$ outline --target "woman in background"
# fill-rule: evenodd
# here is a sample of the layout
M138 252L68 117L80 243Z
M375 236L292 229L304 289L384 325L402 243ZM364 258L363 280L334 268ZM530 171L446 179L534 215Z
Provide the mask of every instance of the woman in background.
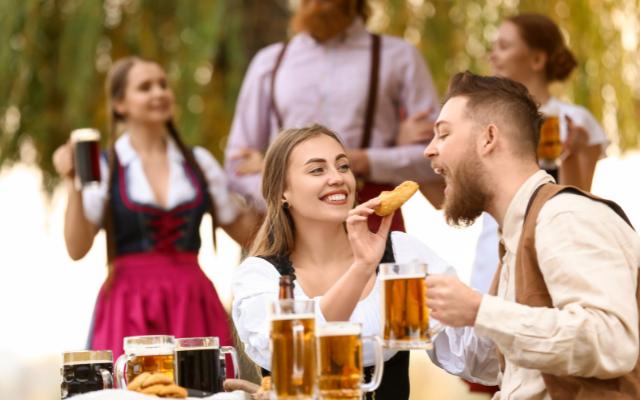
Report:
M109 73L106 86L109 102L110 132L108 153L101 161L102 183L97 187L88 187L80 191L74 187L73 147L69 142L56 150L53 159L56 170L67 181L68 195L64 232L68 254L76 261L87 254L99 229L104 227L107 236L108 276L100 291L95 310L93 330L90 339L90 348L112 350L115 358L122 353L123 338L127 336L165 334L181 337L218 336L222 344L231 345L231 338L227 315L211 282L198 265L197 256L200 245L199 227L204 214L208 211L212 216L214 228L220 226L241 245L248 245L257 220L254 214L238 207L227 187L227 182L221 167L208 151L200 147L188 148L183 142L173 122L174 95L167 83L165 72L157 63L130 56L115 63Z

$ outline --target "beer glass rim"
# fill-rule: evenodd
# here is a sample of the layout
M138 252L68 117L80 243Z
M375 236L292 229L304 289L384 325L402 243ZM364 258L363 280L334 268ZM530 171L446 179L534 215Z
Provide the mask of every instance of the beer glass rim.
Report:
M413 277L426 276L428 269L428 265L426 262L416 261L403 263L383 263L379 264L379 273L381 278L390 277L400 278L407 277Z
M111 363L113 362L113 356L111 350L82 350L80 351L71 351L63 352L63 365L69 365L80 364L89 362L94 363L104 362Z
M74 129L71 133L71 141L74 142L98 140L100 139L100 133L97 129L93 128L80 128Z
M362 336L362 325L361 323L346 321L329 321L316 327L316 331L315 333L316 337L343 336Z
M184 350L211 349L220 349L219 337L209 336L211 337L202 337L180 338L176 338L176 350Z
M123 339L123 348L125 353L128 354L132 353L132 350L143 348L162 350L164 352L159 355L169 352L169 347L171 348L170 352L173 352L175 345L175 337L170 335L145 335L141 336L128 336Z

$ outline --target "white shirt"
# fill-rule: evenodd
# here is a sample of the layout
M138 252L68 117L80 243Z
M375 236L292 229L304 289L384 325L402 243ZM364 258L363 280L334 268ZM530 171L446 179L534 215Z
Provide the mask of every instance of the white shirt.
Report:
M216 215L220 224L228 224L235 220L239 212L237 207L231 197L224 171L209 151L201 147L194 147L193 153L197 163L201 168L207 181L209 191L214 200L216 211ZM160 207L146 177L140 158L131 144L129 135L125 133L115 142L115 150L120 163L125 169L126 190L130 199L137 203ZM183 165L184 159L179 149L172 139L167 137L167 157L169 161L169 176L168 195L166 209L170 209L195 197L196 191L186 173ZM102 222L105 202L107 198L108 168L107 162L101 156L101 181L99 185L91 185L84 188L82 192L84 212L87 219L96 226L102 226Z
M562 376L591 377L606 379L623 375L633 369L638 358L638 310L636 302L637 275L640 264L640 237L608 206L579 195L562 193L546 202L537 219L535 243L540 269L553 303L553 308L526 306L515 302L515 263L526 207L533 191L540 185L553 180L545 171L537 171L521 186L511 202L505 215L502 234L506 252L503 260L497 296L484 295L473 328L459 329L448 328L434 340L435 358L442 367L453 373L460 373L482 383L494 384L500 381L501 390L494 399L550 399L541 372ZM494 368L487 368L497 361L494 345L505 355L505 369L501 380Z
M477 243L475 258L473 262L470 285L486 294L490 286L498 264L498 224L487 212L482 214L482 230ZM604 131L593 115L584 107L562 101L552 96L547 102L539 108L540 113L559 116L560 122L560 138L563 143L567 137L567 125L564 116L569 116L575 125L584 128L588 135L588 145L600 144L602 148L601 157L604 157L609 141Z
M232 284L233 298L232 317L247 354L252 360L265 369L270 369L271 356L269 335L270 329L268 306L278 298L279 282L280 275L272 264L259 257L248 257L235 272ZM429 272L444 273L448 270L447 264L419 240L402 232L391 232L391 239L396 263L405 263L416 261L427 263ZM378 278L373 289L366 298L359 301L348 321L363 324L362 336L381 335L382 330L381 311L381 286ZM365 366L374 365L373 349L364 345L363 356ZM322 296L314 297L316 304L316 326L326 322L318 304ZM294 299L310 299L297 283L294 288ZM395 355L396 351L386 350L384 356L385 361Z

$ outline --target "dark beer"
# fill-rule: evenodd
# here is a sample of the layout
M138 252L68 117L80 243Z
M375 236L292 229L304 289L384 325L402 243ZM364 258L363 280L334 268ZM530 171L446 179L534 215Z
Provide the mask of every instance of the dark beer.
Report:
M100 169L100 149L99 142L100 138L98 130L85 128L74 130L71 135L71 139L74 145L74 165L76 177L76 186L83 187L88 184L93 183L100 182L101 178Z
M185 388L197 390L199 395L203 396L208 396L223 391L219 378L220 374L220 353L219 349L210 348L176 349L177 384Z
M64 353L64 364L61 369L62 378L61 389L61 398L66 399L81 394L113 387L113 381L112 377L113 369L113 363L110 351L83 351L81 352Z

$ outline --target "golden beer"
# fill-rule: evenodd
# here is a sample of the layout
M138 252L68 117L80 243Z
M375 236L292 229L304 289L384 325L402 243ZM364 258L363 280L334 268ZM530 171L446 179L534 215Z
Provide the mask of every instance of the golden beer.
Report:
M278 399L289 399L312 398L315 390L316 359L315 354L315 314L284 314L272 316L271 325L271 337L272 351L271 366L272 382Z
M540 128L540 136L537 151L538 159L542 162L551 163L555 163L560 156L562 151L562 143L560 139L560 122L558 116L548 116L543 119L543 122Z
M363 377L363 366L362 343L359 326L354 324L318 329L317 333L318 357L318 389L322 399L360 399L362 395L361 384Z
M173 336L161 335L154 335L150 336L146 336L124 337L124 354L119 357L115 365L115 369L117 381L120 388L125 388L128 383L144 372L162 373L168 376L175 382L174 363L175 338Z
M426 284L426 264L381 264L380 268L382 283L383 339L385 347L404 349L429 348L431 339L429 324L429 313L426 301L427 297Z
M170 377L175 381L174 374L174 354L173 353L165 354L137 355L132 357L127 363L126 374L127 382L130 382L143 372L162 373Z

